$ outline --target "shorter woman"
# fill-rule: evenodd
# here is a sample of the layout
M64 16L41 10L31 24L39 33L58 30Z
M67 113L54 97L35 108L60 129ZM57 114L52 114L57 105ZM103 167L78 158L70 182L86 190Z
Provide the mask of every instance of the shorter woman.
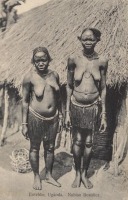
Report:
M70 124L70 116L71 118L71 122L73 129L72 128L73 140L73 153L75 165L76 173L75 179L71 187L80 187L81 181L85 187L89 189L93 187L92 183L90 181L87 176L87 173L91 158L92 146L92 137L94 132L99 110L99 97L101 100L101 105L102 109L101 118L101 124L100 131L103 132L105 131L107 126L106 121L106 75L108 62L105 57L100 55L94 50L95 46L100 40L101 35L100 31L94 28L87 28L83 30L81 35L79 39L83 47L83 52L81 52L81 55L77 56L70 57L68 60L67 71L67 98L66 115L65 122L68 127Z
M23 83L23 107L22 114L23 112L22 127L22 132L26 139L30 138L30 161L32 169L34 173L34 183L33 188L37 190L42 189L41 182L39 174L39 153L41 141L43 141L44 150L44 154L46 173L45 182L49 183L59 187L61 186L57 181L53 179L52 175L52 171L54 159L54 152L55 142L58 126L58 115L59 117L58 108L61 102L58 102L60 98L59 75L54 71L48 69L49 63L51 60L48 50L44 47L37 47L33 52L32 62L34 67L24 78Z

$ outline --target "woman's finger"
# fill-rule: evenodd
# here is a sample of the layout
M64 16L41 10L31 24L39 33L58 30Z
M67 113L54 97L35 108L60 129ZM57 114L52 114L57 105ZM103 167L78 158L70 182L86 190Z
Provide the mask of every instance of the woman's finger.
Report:
M24 131L23 133L22 131L22 135L25 137Z
M103 133L105 132L107 127L106 124L102 124L102 128L100 132Z
M101 123L99 130L100 132L102 128L102 124Z
M27 134L26 133L25 139L28 140L29 140L29 138Z

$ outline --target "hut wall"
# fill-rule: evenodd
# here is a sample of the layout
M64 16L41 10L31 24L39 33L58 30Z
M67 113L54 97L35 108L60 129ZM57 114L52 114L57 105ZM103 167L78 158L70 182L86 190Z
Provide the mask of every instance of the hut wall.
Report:
M127 86L123 85L119 88L118 86L116 87L107 87L106 107L107 109L107 126L108 124L107 130L105 133L101 134L97 131L95 134L94 139L94 157L97 158L106 160L110 161L112 159L113 143L113 139L115 131L117 126L122 123L123 124L126 115L125 111L122 106L124 101L126 91L126 87Z
M21 99L19 95L17 90L14 88L9 88L9 112L8 123L8 127L13 128L18 125L20 126L22 121L21 105Z
M0 86L0 136L2 133L3 120L4 116L4 97L3 99L4 93L3 86Z
M128 102L127 95L127 86L126 88L124 98L122 100L121 109L119 110L118 119L118 123L114 134L113 141L113 159L115 168L115 175L117 176L119 173L119 166L125 158L128 150L128 107L127 100Z

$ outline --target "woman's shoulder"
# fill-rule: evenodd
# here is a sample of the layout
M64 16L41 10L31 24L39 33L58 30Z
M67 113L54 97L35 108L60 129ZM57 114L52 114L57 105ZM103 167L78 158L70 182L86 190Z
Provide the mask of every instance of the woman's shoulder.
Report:
M75 68L80 67L81 63L82 61L83 63L83 55L81 55L81 54L77 52L77 54L75 53L69 56L68 59L68 63L74 64L71 66L75 66Z
M27 83L31 81L32 73L33 73L31 69L24 75L23 82L23 83Z
M99 56L98 54L100 62L108 63L109 60L108 57L103 54L100 54Z
M59 73L58 75L57 71L49 69L48 74L50 74L54 76L54 77L58 79L59 77Z
M99 58L100 66L101 66L105 69L107 69L108 65L108 61L109 61L108 57L102 54L98 56L100 57Z

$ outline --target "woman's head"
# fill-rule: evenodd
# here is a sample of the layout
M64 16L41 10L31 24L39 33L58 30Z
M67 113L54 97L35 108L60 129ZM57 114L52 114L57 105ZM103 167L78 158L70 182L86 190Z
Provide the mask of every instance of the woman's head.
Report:
M98 29L92 28L85 28L82 32L80 37L77 38L81 41L81 43L84 48L89 50L90 49L94 49L94 48L97 43L98 42L100 41L101 33Z
M45 47L38 47L34 49L33 52L32 62L35 66L37 70L41 71L45 71L48 67L50 61L52 60L50 55L48 51Z

